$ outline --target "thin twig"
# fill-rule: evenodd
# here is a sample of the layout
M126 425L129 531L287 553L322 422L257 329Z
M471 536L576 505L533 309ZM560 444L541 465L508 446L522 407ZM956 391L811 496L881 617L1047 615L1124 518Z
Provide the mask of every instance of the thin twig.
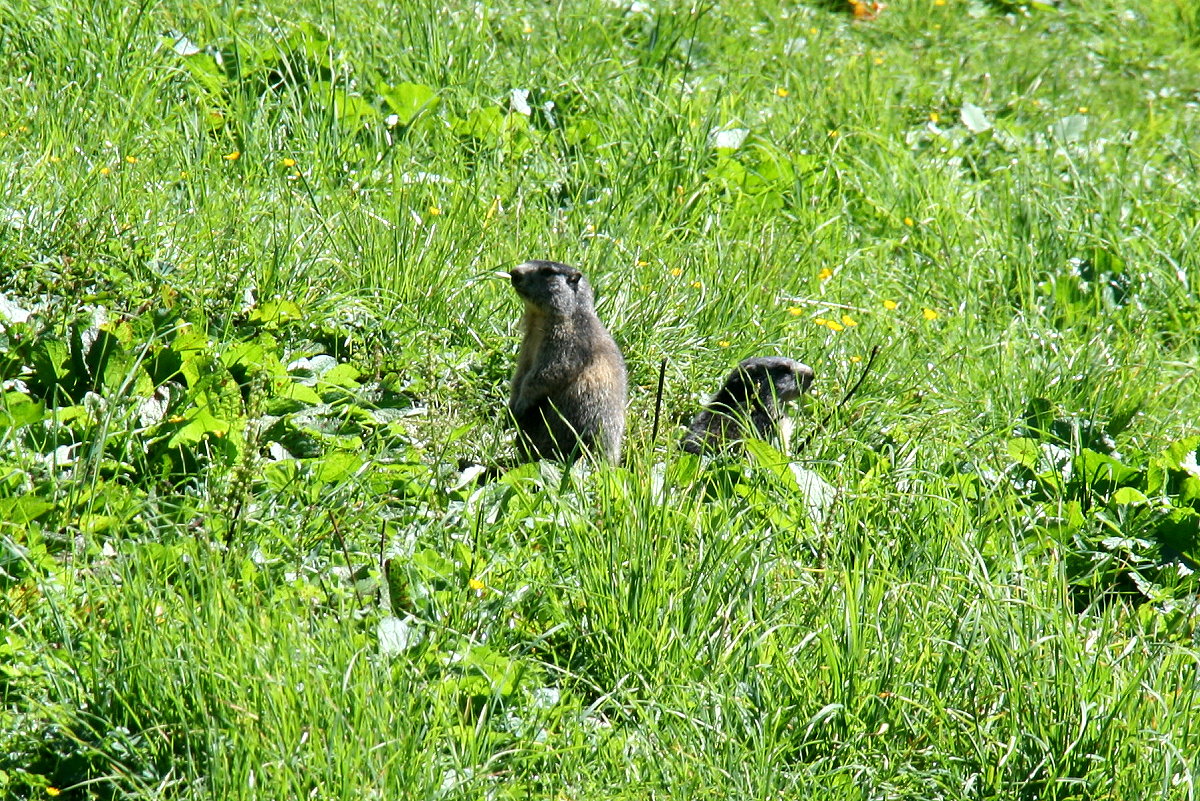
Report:
M659 428L662 400L664 392L665 374L667 364L667 360L664 356L660 363L660 367L656 394L651 443L652 447L656 442Z
M381 520L381 530L379 542L379 565L382 574L386 576L386 568L385 551L387 536L387 520Z
M326 510L335 536L345 559L352 591L358 603L360 610L366 612L366 605L358 591L356 583L353 565L344 539L337 524L336 518L331 510Z
M855 311L866 314L871 310L861 306L846 304L836 303L822 299L814 299L783 296L783 300L792 305L801 306L808 306Z
M862 385L872 368L874 362L881 349L881 345L875 345L871 351L861 374L856 382L846 393L837 404L809 433L793 453L798 455L808 446L817 433L827 425L837 412L839 412L856 393Z

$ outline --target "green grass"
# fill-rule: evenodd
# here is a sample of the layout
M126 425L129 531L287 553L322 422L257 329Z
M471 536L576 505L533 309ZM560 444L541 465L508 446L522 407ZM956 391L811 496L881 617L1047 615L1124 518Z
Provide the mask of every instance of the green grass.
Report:
M872 22L854 22L841 3L294 3L0 3L0 796L18 798L845 798L1195 798L1200 747L1196 567L1200 559L1197 368L1200 351L1200 27L1189 3L894 1ZM542 463L485 483L460 479L459 461L500 462L514 453L503 412L516 346L517 298L495 273L525 258L559 259L585 268L631 372L625 464L586 471ZM818 374L791 442L708 461L679 452L679 426L740 358L771 353L802 359ZM663 435L650 436L659 361L667 358ZM859 391L839 407L875 345L882 351Z

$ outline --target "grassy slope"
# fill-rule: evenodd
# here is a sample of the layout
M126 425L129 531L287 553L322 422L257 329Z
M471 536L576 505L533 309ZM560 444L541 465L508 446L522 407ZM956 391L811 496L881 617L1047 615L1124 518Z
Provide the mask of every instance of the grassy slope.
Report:
M648 14L606 4L431 8L351 1L326 8L304 5L96 4L79 22L70 8L11 6L0 21L0 138L1 285L64 328L83 301L126 314L169 299L222 350L241 336L243 295L296 299L304 319L273 331L283 358L317 353L308 322L350 332L339 356L429 408L365 445L363 469L327 482L301 469L292 481L270 479L248 458L214 462L177 491L156 484L112 492L99 457L47 478L60 511L0 530L8 544L57 541L44 561L6 562L5 650L0 775L12 792L185 797L779 797L1191 797L1196 740L1195 643L1124 602L1074 612L1067 586L1070 545L1039 528L1004 480L967 493L952 474L967 462L993 477L1008 467L1004 444L1032 397L1102 423L1136 412L1117 446L1150 452L1196 430L1197 265L1200 27L1185 5L1105 2L1022 16L990 5L897 1L870 24L818 6L653 4ZM455 490L450 464L504 453L499 411L514 348L515 299L492 272L533 255L588 268L634 377L627 469ZM676 420L740 357L771 351L799 357L817 369L822 417L877 343L884 353L851 406L803 457L840 495L823 523L808 523L796 492L764 468L697 477L695 463L648 440L658 359L669 356L666 418ZM421 642L393 658L379 655L377 606L358 602L334 567L371 565L381 536L409 577ZM435 87L442 104L407 130L339 119L339 107L405 81ZM555 103L556 126L462 138L449 129L478 109L504 108L514 87ZM293 58L296 76L269 90L263 52L307 21L333 37L333 69ZM708 141L716 127L751 131L740 159L764 174L783 159L795 174L745 193ZM1118 304L1078 290L1071 259L1123 265L1132 289ZM174 30L223 51L227 74L204 80L159 35ZM29 441L5 434L6 465L37 472ZM964 102L981 107L996 129L972 135L959 118ZM404 491L371 483L384 464L412 473ZM1087 124L1075 141L1056 140L1052 127L1075 115ZM249 509L228 552L211 544L228 534L237 502ZM114 423L107 446L140 451L139 440ZM845 314L858 323L839 332L812 322Z

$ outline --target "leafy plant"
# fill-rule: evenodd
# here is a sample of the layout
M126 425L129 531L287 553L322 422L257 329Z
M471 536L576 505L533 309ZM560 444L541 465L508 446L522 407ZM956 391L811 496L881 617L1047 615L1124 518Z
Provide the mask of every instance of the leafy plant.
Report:
M1132 592L1153 603L1192 599L1198 590L1195 572L1200 566L1200 468L1195 467L1200 451L1200 436L1177 441L1155 456L1137 453L1124 457L1117 453L1107 432L1089 419L1053 417L1052 404L1042 399L1033 400L1020 436L1007 441L1008 454L1014 463L1008 477L1029 505L1037 531L1069 549L1068 579L1087 601L1104 597L1113 592Z

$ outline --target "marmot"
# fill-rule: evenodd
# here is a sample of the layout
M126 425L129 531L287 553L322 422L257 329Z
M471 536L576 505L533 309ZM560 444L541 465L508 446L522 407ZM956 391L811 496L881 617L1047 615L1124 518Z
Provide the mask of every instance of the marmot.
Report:
M753 427L753 435L767 440L775 432L780 416L780 404L798 397L811 386L814 375L810 367L792 359L781 357L760 357L743 360L726 379L722 387L707 405L692 419L682 443L683 450L693 453L719 448L729 441L740 439L747 423Z
M509 409L518 429L518 445L522 459L553 458L571 460L583 450L618 463L625 424L627 381L625 365L620 350L595 313L593 291L580 270L560 263L536 260L523 263L509 273L513 287L524 302L523 339L512 383Z

